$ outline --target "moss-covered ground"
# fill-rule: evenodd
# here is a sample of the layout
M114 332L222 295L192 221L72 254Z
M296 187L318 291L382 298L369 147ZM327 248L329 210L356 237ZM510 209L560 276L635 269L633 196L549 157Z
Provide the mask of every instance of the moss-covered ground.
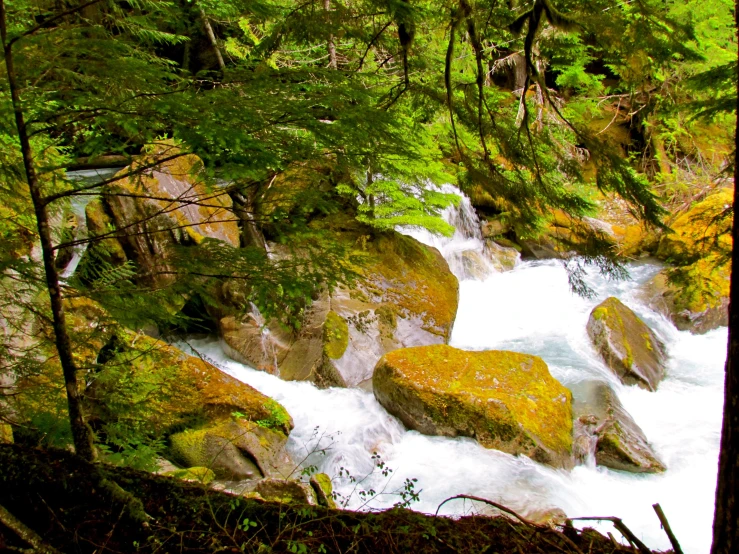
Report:
M91 465L64 451L44 451L13 445L1 445L0 453L0 504L42 537L45 542L63 553L212 552L438 553L568 553L610 554L634 552L592 531L579 532L567 527L564 533L549 528L523 524L507 518L467 517L456 519L429 516L399 509L378 513L347 512L303 505L290 506L235 497L177 479L102 465ZM98 487L101 477L114 481L141 500L151 520L144 525L133 520ZM9 528L0 524L0 549L27 548Z

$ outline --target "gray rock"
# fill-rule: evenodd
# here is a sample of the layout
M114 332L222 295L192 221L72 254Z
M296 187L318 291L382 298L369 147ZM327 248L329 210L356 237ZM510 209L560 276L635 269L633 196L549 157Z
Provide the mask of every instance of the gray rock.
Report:
M588 456L594 455L596 464L614 469L636 473L653 473L665 471L666 467L653 450L642 430L623 407L614 392L606 382L591 381L572 386L573 398L573 410L575 418L574 433L574 450L576 458L584 462Z

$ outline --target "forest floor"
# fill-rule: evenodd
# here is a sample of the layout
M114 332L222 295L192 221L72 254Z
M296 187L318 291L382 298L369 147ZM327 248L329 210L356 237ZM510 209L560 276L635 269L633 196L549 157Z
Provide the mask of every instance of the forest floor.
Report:
M372 513L331 510L315 506L271 503L229 495L200 485L138 471L100 464L90 464L67 452L34 449L18 445L0 445L0 507L6 509L0 513L0 544L0 551L11 552L116 553L254 552L333 553L508 553L515 554L544 553L609 554L639 552L636 548L623 546L591 529L580 531L570 527L562 531L543 526L529 525L504 517L467 516L456 519L426 515L401 509ZM102 484L111 480L140 499L150 519L142 524ZM8 512L30 531L31 539L21 540L14 524L8 524Z

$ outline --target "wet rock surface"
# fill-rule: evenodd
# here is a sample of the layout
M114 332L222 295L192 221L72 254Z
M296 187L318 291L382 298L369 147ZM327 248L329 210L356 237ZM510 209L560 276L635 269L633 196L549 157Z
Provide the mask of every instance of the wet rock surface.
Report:
M630 309L615 297L610 297L592 310L587 326L588 336L608 367L626 384L635 384L653 392L665 375L666 353L664 345L650 328Z
M408 427L430 435L473 437L484 446L513 454L524 454L539 462L561 467L571 466L572 430L571 393L551 376L545 363L536 356L503 351L469 352L442 345L397 350L385 355L377 364L373 377L374 393L379 402Z
M624 408L613 390L607 383L599 381L582 382L572 388L573 396L573 411L575 419L575 457L584 464L590 456L594 456L596 464L614 469L636 473L655 473L665 471L666 467L651 447L643 431Z

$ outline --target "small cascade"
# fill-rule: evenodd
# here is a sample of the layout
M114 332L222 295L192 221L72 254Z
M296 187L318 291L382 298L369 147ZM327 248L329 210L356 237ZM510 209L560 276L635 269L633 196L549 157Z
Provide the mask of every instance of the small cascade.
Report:
M414 479L421 498L411 508L433 514L444 500L462 493L490 499L529 517L558 509L570 516L617 516L651 548L664 550L670 546L650 506L661 503L687 554L706 553L710 544L722 410L726 328L699 335L682 332L639 300L638 289L661 268L645 262L629 264L632 281L612 282L593 272L586 279L599 298L587 299L572 295L562 263L554 260L519 263L511 272L491 272L475 279L463 261L465 252L486 253L477 218L467 198L457 207L446 210L446 220L458 227L453 237L441 238L417 228L406 228L401 231L439 249L460 280L458 310L450 345L469 350L502 349L538 355L546 362L552 375L572 391L590 382L606 382L668 469L661 474L640 474L617 471L594 465L599 422L584 416L575 421L575 449L581 464L570 471L543 466L531 460L484 448L472 439L429 436L407 430L381 407L371 392L355 388L319 388L308 382L285 381L232 360L215 339L195 339L187 342L220 368L283 404L296 422L287 444L295 459L305 460L333 478L335 490L347 500L347 509L379 509L392 507L406 479ZM670 356L667 376L656 392L622 385L596 354L585 331L592 307L611 295L624 301L664 340ZM275 338L254 306L251 314L262 335L263 354L267 360L275 360ZM458 516L466 511L464 505L449 502L440 513ZM365 490L384 491L369 500L356 494ZM392 472L376 471L376 454ZM617 534L609 524L597 524L601 531Z
M106 169L72 171L65 173L68 180L80 182L84 185L93 185L111 177L123 168L110 168ZM79 224L76 230L74 240L83 240L87 238L87 229L85 213L87 205L95 196L89 195L84 195L82 196L74 196L70 203L71 211L77 218ZM75 246L73 250L72 258L66 266L61 274L62 280L67 280L73 275L77 268L87 247L86 242Z
M595 416L590 415L588 416L582 416L573 422L573 455L577 463L594 469L596 465L596 459L595 457L598 440L597 426L599 422Z
M279 376L279 368L277 356L277 351L274 339L266 323L265 319L255 304L252 302L250 303L251 309L249 314L260 331L261 337L261 348L264 362L266 367L270 369L269 373Z
M444 220L456 229L452 237L445 237L434 234L422 228L405 226L398 228L398 231L414 238L420 242L438 249L449 265L451 271L460 280L484 280L492 274L503 270L506 265L512 267L517 263L518 253L504 253L511 260L510 264L503 264L498 260L505 249L494 244L487 245L482 236L480 221L470 199L454 186L448 184L441 186L441 191L448 194L454 194L462 198L457 206L450 206L443 211Z

